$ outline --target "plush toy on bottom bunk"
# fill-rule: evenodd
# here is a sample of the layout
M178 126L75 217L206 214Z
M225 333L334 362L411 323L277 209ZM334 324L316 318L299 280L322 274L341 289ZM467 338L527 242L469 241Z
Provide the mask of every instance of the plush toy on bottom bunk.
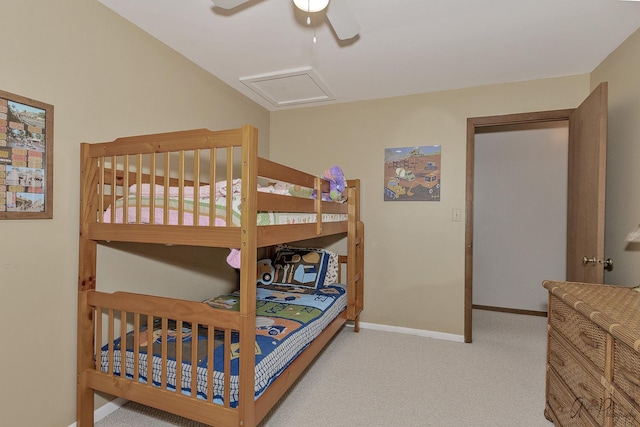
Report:
M273 283L275 270L270 259L262 259L257 261L257 282L264 285L269 285Z

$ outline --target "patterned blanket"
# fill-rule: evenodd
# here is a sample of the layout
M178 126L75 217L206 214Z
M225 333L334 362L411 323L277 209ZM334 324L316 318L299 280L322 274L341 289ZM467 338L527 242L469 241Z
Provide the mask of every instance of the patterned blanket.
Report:
M262 211L257 214L257 225L261 226L268 225L310 223L316 223L316 213L302 213L268 212ZM198 212L197 225L208 226L209 220L210 198L199 198L198 203ZM226 197L220 196L215 199L215 225L226 225ZM151 223L151 197L142 194L140 202L140 212L141 218L140 223L145 224ZM194 225L194 200L185 196L183 200L183 225ZM176 226L179 222L179 202L177 198L170 197L168 206L167 223ZM156 196L154 202L153 220L155 224L164 224L164 197ZM241 201L239 195L234 194L232 198L232 224L239 226L241 215ZM132 194L128 197L127 223L136 223L137 219L136 202L136 195ZM124 220L123 198L119 198L115 204L115 218L114 223L122 224ZM322 222L346 221L347 214L325 214L322 215ZM104 213L102 222L111 223L111 206Z
M343 285L332 285L320 289L314 294L286 293L257 288L257 306L255 356L255 398L259 397L264 391L293 360L303 350L316 338L329 323L346 308L346 293ZM233 333L230 349L225 349L223 335L215 333L213 401L222 405L224 382L223 368L225 355L231 359L230 395L232 407L236 407L238 398L239 334ZM152 347L152 380L154 385L161 386L161 355L162 339L160 330L161 324L153 324L152 332L144 328L140 334L139 361L139 381L147 383L149 374L147 368L149 347ZM197 332L197 393L200 398L207 399L207 329L202 327ZM190 325L184 323L182 334L182 393L191 394L191 351L194 333ZM168 358L167 367L168 389L175 390L176 374L176 322L170 321L170 332L167 339ZM239 306L238 292L212 298L206 301L211 307L237 311ZM134 366L133 335L131 331L126 337L126 376L132 379ZM114 375L121 375L121 338L114 340ZM108 345L102 347L101 371L108 372Z

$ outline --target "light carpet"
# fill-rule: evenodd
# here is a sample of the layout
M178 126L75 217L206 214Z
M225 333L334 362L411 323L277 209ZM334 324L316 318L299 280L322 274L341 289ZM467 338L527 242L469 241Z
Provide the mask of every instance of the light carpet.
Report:
M468 344L367 329L354 333L351 327L343 329L303 376L262 423L260 427L287 427L291 426L320 427L334 426L365 427L387 426L452 427L470 426L479 427L551 427L551 423L544 418L545 395L546 318L478 310L473 311L473 344ZM96 423L96 427L205 427L201 424L131 402Z

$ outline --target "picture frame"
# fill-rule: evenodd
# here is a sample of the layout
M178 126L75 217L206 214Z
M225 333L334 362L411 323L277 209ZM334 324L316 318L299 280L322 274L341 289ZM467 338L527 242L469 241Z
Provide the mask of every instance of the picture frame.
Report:
M441 173L441 146L436 144L431 146L417 146L386 148L384 158L384 201L440 201Z
M54 109L52 105L0 90L0 220L31 219L53 219L53 121Z

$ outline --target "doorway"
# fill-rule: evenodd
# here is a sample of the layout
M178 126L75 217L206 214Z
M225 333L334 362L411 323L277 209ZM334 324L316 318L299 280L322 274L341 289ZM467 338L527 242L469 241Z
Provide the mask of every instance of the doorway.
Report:
M475 152L476 134L483 129L507 126L532 125L539 123L545 123L563 121L567 121L576 109L567 109L541 112L472 118L467 119L467 141L466 190L465 259L465 291L464 340L468 343L472 342L472 319L473 297L473 267L474 201Z
M548 292L540 285L544 279L565 280L566 275L568 133L568 120L528 124L496 126L477 129L475 137L474 211L473 308L542 316L547 314Z

